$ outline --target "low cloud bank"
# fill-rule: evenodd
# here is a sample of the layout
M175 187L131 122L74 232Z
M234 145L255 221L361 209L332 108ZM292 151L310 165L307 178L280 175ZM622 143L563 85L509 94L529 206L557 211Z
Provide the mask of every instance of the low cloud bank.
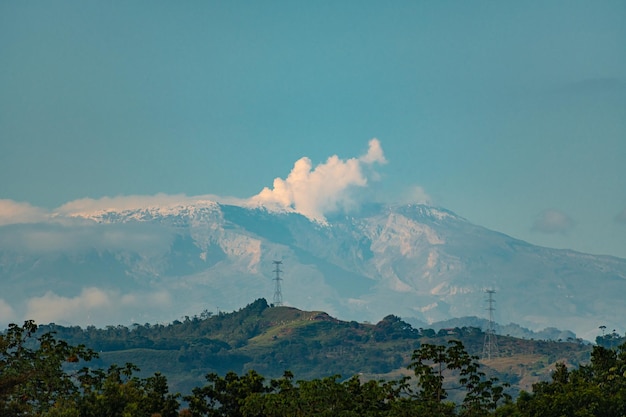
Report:
M99 224L78 220L72 222L67 220L64 224L52 223L43 223L8 225L4 226L0 235L0 250L15 251L24 251L36 254L89 251L90 250L105 251L128 250L144 254L167 253L174 238L172 230L148 223L114 224Z
M28 223L47 221L50 217L50 213L44 209L33 206L31 204L23 202L18 202L6 199L0 199L0 226L11 224Z
M94 287L82 289L81 293L72 297L61 296L51 291L40 297L30 298L26 303L25 317L41 324L53 323L62 324L67 323L76 324L84 326L89 325L103 326L109 324L129 323L142 320L141 315L147 310L158 308L167 310L171 305L171 298L168 292L162 291L143 293L133 293L123 294L116 291L106 290Z
M96 199L90 198L79 199L67 203L54 210L54 215L67 216L81 216L106 211L126 211L149 208L157 208L164 209L180 207L182 205L197 205L219 203L238 205L244 204L246 200L234 197L223 197L210 194L195 196L188 196L184 194L169 194L159 193L154 195L137 195L108 197L104 197Z
M0 316L1 320L0 324L1 324L5 325L11 322L15 321L16 316L15 312L11 306L4 299L0 299Z
M126 211L151 208L158 208L162 210L174 209L182 205L197 205L218 203L242 206L263 206L269 209L279 209L297 212L314 220L325 221L325 215L342 210L347 210L355 207L360 199L368 198L364 190L381 177L376 168L387 163L380 141L376 138L369 140L367 152L362 156L343 159L335 155L331 156L324 162L314 166L310 158L303 157L296 161L291 171L285 178L276 177L271 187L266 187L258 194L249 198L226 197L209 194L196 196L188 196L184 194L173 194L137 195L94 198L83 198L68 202L55 209L50 210L33 206L28 203L0 199L0 226L29 223L53 223L66 224L77 218L86 217L108 211ZM431 204L431 198L420 185L412 187L396 199L396 202Z

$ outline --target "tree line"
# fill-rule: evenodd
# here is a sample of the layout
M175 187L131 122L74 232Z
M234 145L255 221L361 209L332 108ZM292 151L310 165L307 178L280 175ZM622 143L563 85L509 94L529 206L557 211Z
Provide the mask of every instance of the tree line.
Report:
M31 320L21 325L11 324L0 337L0 415L8 417L19 416L48 417L193 417L364 416L609 416L626 416L626 343L614 348L595 346L589 364L570 370L562 363L554 369L551 381L534 384L532 392L522 392L515 400L505 393L506 385L482 373L478 358L469 354L459 340L450 340L447 345L422 344L412 352L409 369L413 375L390 380L364 380L358 375L345 379L338 375L307 380L296 380L288 370L279 378L267 379L252 369L244 373L206 374L206 383L184 396L170 392L167 378L159 373L143 378L137 376L138 369L134 364L112 365L105 370L88 366L91 360L98 357L97 353L84 345L72 345L57 339L52 332L38 333L36 324Z
M52 324L39 326L39 332L54 332L58 338L74 345L82 344L100 352L100 357L90 365L105 368L112 364L131 362L142 368L140 375L145 376L156 370L160 370L169 377L171 390L187 393L193 388L204 383L204 375L214 372L223 375L230 370L242 374L253 368L268 378L279 378L287 368L301 379L313 379L333 373L349 376L360 372L370 375L388 374L406 368L410 361L412 351L423 343L444 344L451 339L461 340L469 354L480 354L483 350L485 334L477 327L448 328L437 331L426 328L414 328L395 315L388 315L376 324L342 321L331 317L324 313L302 311L292 307L269 307L265 299L259 299L238 311L213 313L206 311L198 316L185 317L168 324L134 324L130 327L114 326L81 328L77 326L68 327ZM510 383L509 393L517 396L522 382L526 384L547 378L549 364L559 360L575 366L589 361L591 346L571 341L553 341L521 339L507 336L498 336L499 349L502 356L535 355L530 364L527 360L518 367L489 368L488 373Z

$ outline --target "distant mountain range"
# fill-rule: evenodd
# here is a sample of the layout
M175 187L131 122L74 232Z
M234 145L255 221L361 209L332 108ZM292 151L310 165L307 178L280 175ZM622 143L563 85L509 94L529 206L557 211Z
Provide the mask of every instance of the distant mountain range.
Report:
M28 318L61 324L93 325L168 322L186 315L240 308L252 299L263 297L272 302L275 291L275 260L281 261L279 274L284 304L308 310L323 310L340 319L376 322L390 313L414 323L430 323L463 316L488 317L484 290L495 289L494 318L501 323L516 323L536 331L550 326L572 330L579 336L593 341L601 326L621 332L626 311L626 259L539 247L474 224L450 211L426 205L370 205L351 215L328 217L326 222L313 221L297 213L200 201L193 204L126 210L108 210L55 217L46 223L8 225L0 227L0 324Z

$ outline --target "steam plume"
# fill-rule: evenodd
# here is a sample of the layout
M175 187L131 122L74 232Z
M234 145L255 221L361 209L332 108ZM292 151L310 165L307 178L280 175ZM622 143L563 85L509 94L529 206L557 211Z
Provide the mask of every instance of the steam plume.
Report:
M386 160L379 140L374 138L370 140L367 153L361 157L342 160L336 155L329 157L325 163L320 164L313 168L312 162L308 157L304 157L295 162L294 166L286 179L276 178L271 189L266 187L257 195L251 198L252 203L294 210L312 219L325 221L324 214L348 207L353 203L349 191L355 187L364 187L368 185L368 174L371 179L376 173L369 169L374 164L386 164Z

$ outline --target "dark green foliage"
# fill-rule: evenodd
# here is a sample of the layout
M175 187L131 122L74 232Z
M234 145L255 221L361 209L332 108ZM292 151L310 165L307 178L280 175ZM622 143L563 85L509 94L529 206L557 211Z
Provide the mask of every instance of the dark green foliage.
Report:
M78 379L82 389L81 395L75 399L73 404L66 405L67 408L78 410L81 416L88 417L145 416L177 417L179 407L178 394L170 394L166 377L158 373L150 377L142 379L133 375L139 370L135 365L128 363L122 368L116 365L111 366L107 372L100 370L91 371L85 367Z
M424 345L413 353L411 368L416 371L418 392L414 394L408 377L387 381L363 381L357 375L341 382L339 375L309 380L300 380L294 384L292 372L285 372L282 378L271 380L269 384L264 384L264 378L252 370L241 377L230 371L224 378L216 374L207 375L208 384L201 388L194 389L193 394L185 398L189 403L190 414L195 417L216 417L221 416L248 417L268 417L343 416L347 417L376 416L408 416L417 415L440 416L486 416L491 414L500 400L506 397L494 379L485 379L475 358L467 354L461 342L455 341L448 346ZM444 373L448 370L459 371L456 379L466 390L465 399L460 406L450 402L445 402Z
M33 321L26 321L22 327L12 323L5 334L0 335L0 415L6 416L38 413L47 411L55 402L65 400L72 397L78 390L71 377L64 369L64 365L77 363L83 360L89 360L97 355L93 351L82 346L70 346L67 342L56 340L51 333L45 333L35 337L37 326Z
M167 378L159 374L142 380L132 375L139 369L130 363L123 368L111 366L107 372L82 366L85 362L97 357L96 353L82 345L74 346L56 338L54 334L48 332L35 336L38 326L32 321L26 321L23 326L11 324L5 334L0 335L0 414L4 417L20 416L113 417L129 415L149 417L158 413L162 417L174 417L178 415L178 395L168 394Z
M205 312L200 316L186 317L169 325L134 325L132 329L121 326L109 326L105 329L66 327L52 325L42 326L44 331L55 331L60 338L72 343L84 343L102 352L99 366L108 366L126 355L127 359L153 371L162 371L162 365L155 362L164 356L156 351L169 351L177 360L168 362L169 375L176 375L174 381L192 373L197 375L213 372L220 374L230 371L244 372L248 369L256 369L273 377L279 376L287 368L306 378L329 374L330 369L340 374L367 373L384 373L406 366L409 360L409 352L418 345L419 332L395 316L388 316L376 325L340 321L320 312L305 312L287 307L270 308L263 298L236 312L213 314ZM272 339L250 340L280 328L285 329L276 333ZM136 356L133 351L142 351Z
M622 344L615 350L599 346L594 347L591 357L591 363L573 370L568 370L564 364L557 364L552 375L552 381L534 384L532 393L522 393L515 404L510 404L498 414L502 415L543 416L549 417L554 416L591 416L614 417L626 415L626 344Z
M339 382L339 375L314 380L293 382L293 375L288 372L280 379L271 381L270 392L262 395L256 394L249 396L243 403L242 408L243 416L248 417L267 416L272 417L329 416L379 416L392 415L394 403L399 400L403 385L399 381L387 382L368 381L363 384L357 375L343 382Z
M626 337L622 337L614 330L610 333L601 335L596 337L596 344L603 347L608 348L615 348L625 343L626 343ZM604 325L600 327L605 327Z
M379 342L381 341L403 339L418 339L420 336L418 330L413 328L411 325L403 321L398 317L393 315L389 315L374 326L374 339Z
M222 313L215 315L206 311L199 316L190 317L186 316L182 321L176 320L171 325L151 325L147 323L143 325L135 324L132 329L120 325L116 326L108 326L104 329L98 329L92 326L82 330L78 327L65 327L52 324L40 326L42 331L46 332L53 331L63 340L86 344L96 351L111 351L144 348L163 350L179 349L183 346L188 347L192 344L199 344L210 345L213 351L229 350L241 343L246 344L248 339L257 335L270 324L259 319L264 311L269 308L265 299L259 299L239 311L228 314Z
M264 384L264 378L259 374L254 371L250 371L241 377L233 372L228 372L223 378L214 373L208 374L206 377L208 384L203 387L194 388L191 396L184 397L189 403L189 409L194 417L206 416L211 417L242 417L243 415L241 408L247 398L252 395L268 392L268 388Z
M227 372L224 377L214 373L207 374L205 386L193 388L191 395L184 397L190 407L184 412L194 417L335 416L396 416L420 414L456 416L457 409L453 403L443 403L444 397L442 369L460 370L461 382L468 390L467 398L472 400L462 404L458 415L477 416L486 415L491 409L491 400L498 402L492 394L498 387L484 384L484 376L477 371L478 366L466 352L460 342L453 342L448 348L424 344L414 352L412 366L418 379L419 394L413 396L407 378L387 381L363 381L356 375L344 381L337 375L316 379L293 382L293 373L285 372L283 377L266 383L265 378L252 369L241 376L234 372ZM57 339L49 332L32 339L38 327L32 322L27 322L21 327L12 324L0 339L2 372L0 376L0 410L3 416L94 417L151 416L174 417L179 414L178 394L170 394L167 379L159 372L147 378L137 378L138 367L130 362L124 366L112 365L106 371L85 366L79 368L81 362L97 356L83 346L75 347ZM73 370L62 366L65 361L76 365ZM430 360L434 361L434 366L425 363ZM400 323L392 318L391 323Z
M497 378L487 376L482 370L477 357L470 354L460 340L449 340L446 345L423 343L412 353L409 367L416 377L384 380L369 380L356 375L344 380L338 375L294 381L293 372L285 371L282 377L268 381L252 368L241 375L231 371L223 375L208 372L204 386L193 388L185 398L189 408L180 411L179 395L170 393L167 379L160 372L145 378L137 377L138 367L130 362L124 366L112 365L106 370L84 366L97 354L82 345L74 346L58 339L51 332L37 333L37 326L30 320L22 326L12 324L0 337L0 415L8 417L19 416L48 417L169 417L184 416L199 417L366 416L431 416L472 417L499 416L534 417L591 416L614 417L626 415L626 343L614 349L594 346L589 364L571 370L561 362L554 367L551 380L534 384L532 393L522 392L515 402L504 391L506 384L500 385ZM316 344L305 343L301 336L302 343L293 344L294 349L307 348L299 352L315 358L312 350L338 347L329 340L319 339ZM411 332L396 318L389 315L379 327L392 337L399 332ZM335 327L328 324L328 316L317 316L325 319L310 328L336 332ZM220 345L207 339L206 347L221 352ZM475 333L474 330L452 329L455 334ZM359 329L364 326L344 323L346 329Z
M204 375L211 373L222 375L230 371L241 374L253 369L270 378L280 377L287 368L303 379L321 378L335 374L352 375L359 373L376 377L405 368L411 361L410 353L422 343L440 345L452 339L461 340L469 353L474 355L482 352L484 333L476 327L458 327L446 329L437 333L429 329L416 329L396 316L389 315L376 324L340 321L322 312L308 312L289 307L269 307L265 299L260 299L237 311L214 314L206 310L197 316L183 318L168 325L156 324L136 324L129 328L122 326L109 326L104 329L56 326L52 325L40 326L42 332L55 332L59 339L75 345L84 344L101 353L94 364L105 369L112 364L130 362L137 364L144 372L138 375L145 377L157 372L167 375L174 390L187 393L204 382ZM563 359L573 365L588 361L591 348L577 343L535 341L499 336L500 351L505 356L535 354L543 363L541 372L547 369L550 363ZM520 367L499 372L489 368L488 373L513 384L521 379ZM548 374L537 373L535 380L550 378ZM531 362L523 370L536 371ZM515 394L520 390L513 386L508 392ZM451 399L456 401L458 396L453 391Z
M466 392L461 404L460 416L482 416L487 415L497 407L499 401L510 399L504 392L503 386L497 384L497 378L486 378L485 374L481 372L478 357L469 355L460 341L452 339L448 346L424 344L418 349L414 351L409 369L413 369L418 381L419 390L415 396L423 405L431 415L447 415L452 412L453 404L443 402L448 397L448 393L444 386L445 374L458 374L458 383Z

